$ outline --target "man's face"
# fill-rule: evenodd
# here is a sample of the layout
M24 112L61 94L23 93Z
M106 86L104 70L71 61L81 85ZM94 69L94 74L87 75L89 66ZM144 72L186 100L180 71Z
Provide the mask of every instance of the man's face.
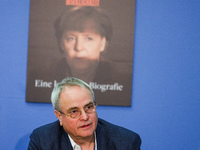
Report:
M81 115L77 118L72 118L61 113L57 111L55 111L56 115L60 121L60 125L62 125L64 129L73 139L90 137L94 135L93 134L96 128L98 119L96 111L93 112L89 114L85 113L86 112L82 109L90 103L94 103L93 102L92 96L89 90L85 88L77 86L72 86L74 87L65 87L65 89L61 92L60 97L60 101L61 111L64 113L70 113L68 112L74 109L78 109L82 111Z
M71 69L75 69L80 71L83 70L83 71L89 69L96 67L96 64L98 64L100 57L100 53L104 51L106 43L106 39L105 37L101 37L97 32L90 30L85 30L84 32L74 31L69 31L64 34L62 40L62 49L64 50L65 54L66 60L68 64Z

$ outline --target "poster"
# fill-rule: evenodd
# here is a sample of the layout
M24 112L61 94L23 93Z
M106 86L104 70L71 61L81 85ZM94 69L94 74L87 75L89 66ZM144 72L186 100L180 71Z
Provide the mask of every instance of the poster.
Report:
M70 76L76 77L81 79L88 83L94 91L95 95L95 101L100 105L123 106L131 106L132 90L133 53L134 41L135 7L135 0L50 0L43 0L39 1L35 0L30 0L30 7L29 33L27 75L26 98L26 102L32 102L51 103L51 93L55 85L63 79Z

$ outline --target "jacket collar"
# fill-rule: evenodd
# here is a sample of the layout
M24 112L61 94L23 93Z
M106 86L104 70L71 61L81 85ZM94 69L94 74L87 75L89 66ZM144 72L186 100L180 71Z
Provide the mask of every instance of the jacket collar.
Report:
M96 133L97 139L97 150L108 150L106 149L110 150L114 149L113 146L113 145L109 138L108 139L109 135L108 137L106 130L104 129L106 129L106 125L102 124L102 120L100 118L97 125Z

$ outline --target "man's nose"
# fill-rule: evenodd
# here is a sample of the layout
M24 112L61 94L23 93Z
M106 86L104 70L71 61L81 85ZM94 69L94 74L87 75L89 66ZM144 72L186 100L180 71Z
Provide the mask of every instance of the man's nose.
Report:
M86 110L82 110L81 115L81 119L84 120L88 120L89 116L88 115L85 111Z
M82 51L84 48L84 42L82 38L77 38L75 45L75 51Z

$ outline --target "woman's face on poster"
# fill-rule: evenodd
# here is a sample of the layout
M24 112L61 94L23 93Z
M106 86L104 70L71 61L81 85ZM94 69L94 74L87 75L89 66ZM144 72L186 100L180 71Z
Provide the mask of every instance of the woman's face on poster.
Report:
M65 53L65 57L69 67L78 70L84 70L96 67L99 61L101 52L103 52L105 48L106 44L106 38L101 36L100 34L92 30L84 30L83 32L77 31L69 31L65 32L63 36L61 45L62 49Z

